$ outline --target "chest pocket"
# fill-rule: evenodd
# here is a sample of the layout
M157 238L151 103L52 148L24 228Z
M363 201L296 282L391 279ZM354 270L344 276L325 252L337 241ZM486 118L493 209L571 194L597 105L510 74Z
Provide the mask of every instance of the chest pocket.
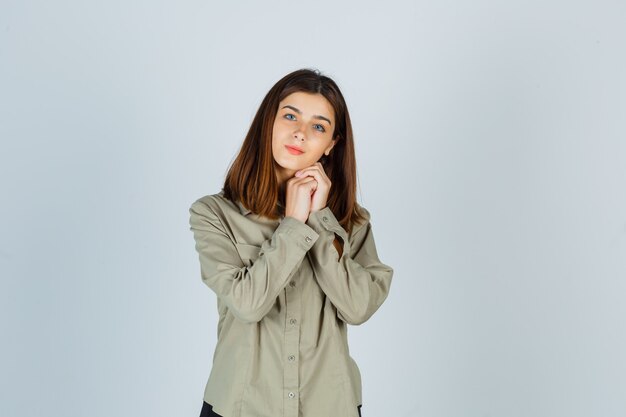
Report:
M254 245L242 243L235 243L236 248L241 259L244 265L248 267L252 265L252 264L258 257L260 253L261 247Z

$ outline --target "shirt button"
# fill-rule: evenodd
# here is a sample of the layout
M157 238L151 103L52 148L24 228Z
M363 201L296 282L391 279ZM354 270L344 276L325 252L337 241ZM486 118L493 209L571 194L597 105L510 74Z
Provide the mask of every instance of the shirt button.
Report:
M291 318L293 319L290 319L290 323L293 325L295 325L297 321L295 318Z
M307 235L305 239L307 243L308 242L311 242L312 240L312 238L308 236Z
M289 392L288 394L289 398L294 398L295 396L296 395L292 392Z
M296 286L295 281L290 281L289 285L292 287L295 287Z
M291 355L288 357L289 361L293 361L295 360L295 356L293 355Z
M327 222L328 221L328 217L324 216L323 219L324 222Z

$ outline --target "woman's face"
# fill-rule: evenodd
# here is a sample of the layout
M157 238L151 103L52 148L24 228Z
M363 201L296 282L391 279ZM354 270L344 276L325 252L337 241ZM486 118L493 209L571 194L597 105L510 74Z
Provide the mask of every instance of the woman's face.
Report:
M274 159L278 165L278 179L280 184L294 176L296 171L315 164L324 154L328 154L337 141L332 136L335 127L334 110L329 101L322 94L313 94L302 92L296 92L291 94L279 103L277 115L274 121L272 139L272 150ZM299 148L302 152L295 151L289 147Z

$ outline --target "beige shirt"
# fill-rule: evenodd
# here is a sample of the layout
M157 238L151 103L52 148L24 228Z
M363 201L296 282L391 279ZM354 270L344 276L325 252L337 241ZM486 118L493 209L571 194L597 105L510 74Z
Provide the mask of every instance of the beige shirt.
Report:
M328 206L310 214L306 223L289 216L274 220L250 212L239 201L235 204L225 198L222 190L218 194L203 196L190 206L190 229L193 233L200 262L200 278L217 296L218 323L217 340L210 374L204 393L204 401L212 405L215 412L224 417L358 417L357 406L362 404L360 370L349 353L346 324L359 325L369 319L387 297L394 269L380 261L377 254L369 212L364 209L368 219L365 224L355 225L349 237ZM341 258L333 243L336 233L344 242Z

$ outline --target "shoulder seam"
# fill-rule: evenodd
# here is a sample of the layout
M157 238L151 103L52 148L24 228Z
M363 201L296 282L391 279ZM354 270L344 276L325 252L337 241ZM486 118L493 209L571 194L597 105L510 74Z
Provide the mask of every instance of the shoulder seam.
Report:
M212 195L207 195L196 200L192 205L192 206L197 203L202 205L206 207L207 209L215 219L219 222L220 228L220 232L222 232L225 236L229 235L225 232L225 228L223 223L221 219L217 214L213 208L202 199L209 199L214 200L214 196Z

